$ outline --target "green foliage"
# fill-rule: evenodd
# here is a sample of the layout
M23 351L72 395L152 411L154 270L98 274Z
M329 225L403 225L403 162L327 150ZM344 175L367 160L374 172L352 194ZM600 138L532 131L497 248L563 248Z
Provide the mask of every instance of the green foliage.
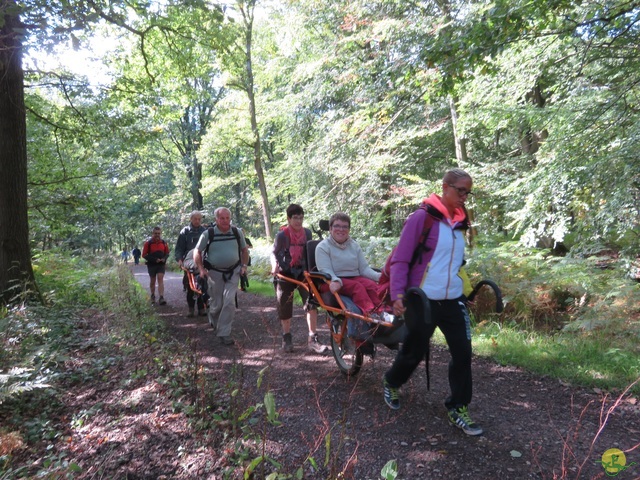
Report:
M596 335L549 335L526 331L513 324L487 323L476 328L474 340L474 348L478 354L490 356L502 364L521 366L532 372L562 379L567 382L609 390L620 391L633 383L640 375L640 366L637 349L629 341L637 342L637 334L622 345L617 337L623 332L614 328L603 329ZM612 347L607 344L610 339L621 348ZM633 390L638 392L637 385ZM605 337L607 342L602 342Z
M111 369L124 359L116 355L95 356L86 352L97 352L108 349L110 339L119 336L126 339L128 347L154 345L154 339L163 333L150 315L148 304L135 301L144 298L127 268L123 266L119 268L104 267L112 261L107 258L93 257L91 261L58 252L48 251L39 256L34 263L34 268L46 305L25 302L11 306L3 312L0 321L1 343L0 368L4 373L0 378L0 405L3 424L13 432L0 432L3 442L12 436L19 436L14 443L16 449L23 443L32 446L62 442L68 434L68 424L59 417L62 401L59 395L60 385L101 379L109 381ZM11 455L4 457L0 472L3 478L15 478L10 475L33 475L50 478L75 478L81 470L79 465L67 458L66 454L51 447L47 452L41 452L41 462L23 472L11 466ZM74 417L72 423L78 426L100 411L102 405L98 404ZM108 332L108 337L87 337L86 332L91 321L95 330ZM71 368L75 351L83 351L83 362ZM129 382L141 377L141 372L134 373Z
M52 256L47 259L42 258L33 266L44 296L50 306L44 307L38 304L24 303L13 305L0 315L0 327L2 347L0 355L0 370L7 373L0 376L0 403L12 397L20 398L24 394L35 389L45 389L51 387L50 382L59 375L55 368L66 360L66 351L78 344L73 334L78 318L77 309L90 305L95 298L97 281L83 277L81 266L72 259L69 263L63 263L61 257ZM65 303L78 305L74 308L67 307ZM75 264L75 269L69 264ZM86 279L90 285L87 288Z
M542 250L524 250L516 244L503 244L499 247L477 247L469 260L469 270L473 279L491 278L502 288L506 310L499 316L490 313L494 303L493 298L480 296L472 308L477 323L474 347L477 352L494 357L502 363L520 365L536 372L560 377L572 382L604 388L624 388L640 375L638 356L640 288L624 275L624 269L608 258L595 257L586 259L552 257Z
M381 477L385 480L396 480L398 473L397 460L389 460L384 466L381 471Z

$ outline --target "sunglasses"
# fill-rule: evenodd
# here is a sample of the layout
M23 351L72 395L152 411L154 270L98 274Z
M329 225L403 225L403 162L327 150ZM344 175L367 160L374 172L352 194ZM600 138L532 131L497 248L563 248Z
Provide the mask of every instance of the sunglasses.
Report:
M448 184L448 186L454 189L460 197L470 196L474 196L473 192L467 190L463 188L461 188L451 184Z

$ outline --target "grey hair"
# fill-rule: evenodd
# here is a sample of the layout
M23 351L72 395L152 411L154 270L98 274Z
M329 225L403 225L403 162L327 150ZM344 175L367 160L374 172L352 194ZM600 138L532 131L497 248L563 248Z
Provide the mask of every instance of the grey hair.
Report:
M219 207L214 210L214 217L217 218L219 213L222 211L227 211L230 215L231 213L231 212L229 208L225 207Z
M202 212L198 210L193 210L195 211L192 211L189 218L191 219L189 220L193 219L194 216L203 216L203 214Z
M471 179L471 175L464 170L458 168L449 169L445 174L443 178L443 182L449 184L454 184L458 180L462 178L466 178Z

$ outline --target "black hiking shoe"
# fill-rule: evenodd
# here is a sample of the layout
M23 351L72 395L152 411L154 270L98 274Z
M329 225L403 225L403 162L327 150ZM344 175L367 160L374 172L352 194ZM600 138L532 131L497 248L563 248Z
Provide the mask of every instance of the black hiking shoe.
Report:
M364 355L368 355L372 357L373 359L375 356L375 347L373 343L368 341L361 341L357 340L355 341L356 347L356 349L362 353Z

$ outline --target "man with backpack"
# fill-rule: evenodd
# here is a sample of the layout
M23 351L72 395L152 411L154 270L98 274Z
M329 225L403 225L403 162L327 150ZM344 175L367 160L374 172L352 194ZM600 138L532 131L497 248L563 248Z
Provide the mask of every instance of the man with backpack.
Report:
M240 275L246 274L249 258L248 248L242 230L231 225L231 213L229 209L224 207L219 207L214 212L216 223L202 233L194 251L194 261L202 278L208 278L208 291L210 296L209 323L214 329L222 344L231 346L234 342L230 335L235 314L235 297L238 287Z
M202 224L203 214L197 210L190 213L190 223L181 230L178 237L175 248L175 259L182 269L185 258L190 251L195 248L201 235L206 229ZM183 284L187 294L188 313L187 317L194 317L196 302L198 309L198 315L202 316L206 315L206 309L201 295L197 295L191 288L186 271L183 277Z
M155 286L157 281L159 297L158 301L159 305L165 305L164 292L164 285L163 280L165 272L166 261L169 256L169 249L166 241L161 238L162 231L160 226L153 227L152 237L145 241L143 248L142 255L146 262L148 272L150 279L150 292L151 304L155 303Z
M303 228L304 210L300 205L290 204L286 211L288 224L276 236L271 257L272 271L274 275L278 273L297 280L302 280L306 262L306 244L313 238L310 229ZM275 278L275 285L278 313L281 323L283 336L282 347L286 353L294 352L291 331L291 321L293 314L293 296L296 289L297 289L303 302L306 313L308 329L308 336L307 347L310 352L325 353L328 348L320 343L317 333L317 307L308 303L308 291L293 283Z

